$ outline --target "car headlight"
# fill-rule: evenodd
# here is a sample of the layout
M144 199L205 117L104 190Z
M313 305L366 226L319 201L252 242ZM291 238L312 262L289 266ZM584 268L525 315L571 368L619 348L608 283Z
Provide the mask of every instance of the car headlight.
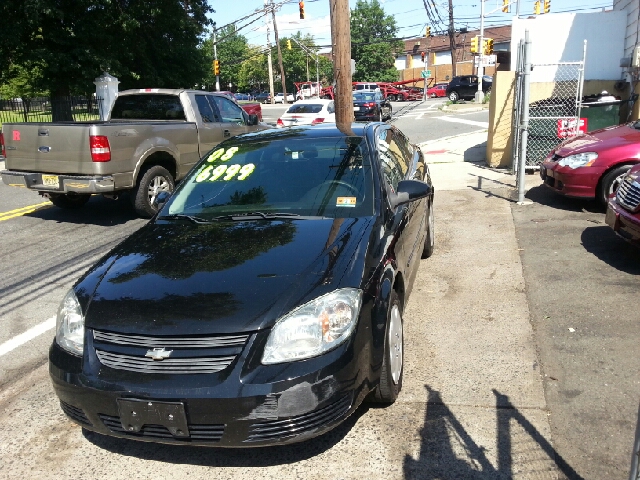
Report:
M565 157L558 161L558 165L562 166L566 166L573 169L585 166L591 166L598 157L598 154L595 152L585 152L578 154L572 155Z
M268 338L262 360L262 364L274 364L309 358L319 355L332 349L346 340L354 330L360 310L362 295L362 291L354 288L343 288L321 296L297 308L279 319L274 326Z
M82 314L80 305L72 288L67 294L62 301L58 309L56 321L56 341L63 349L74 355L82 355L83 351L84 335L84 318Z

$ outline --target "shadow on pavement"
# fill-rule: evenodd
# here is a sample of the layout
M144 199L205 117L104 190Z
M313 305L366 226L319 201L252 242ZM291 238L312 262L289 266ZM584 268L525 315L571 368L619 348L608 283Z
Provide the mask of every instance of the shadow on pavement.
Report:
M567 478L573 480L582 480L581 476L557 453L551 444L519 410L510 403L509 397L493 389L496 401L497 468L491 463L483 446L478 445L442 399L439 392L425 385L428 395L424 426L421 432L421 446L418 460L405 455L403 470L405 479L435 480L440 479L473 479L482 480L511 479L515 475L524 473L513 466L512 437L511 429L514 422L522 428Z
M563 196L552 191L543 185L539 185L529 189L524 196L534 202L545 206L568 211L594 213L602 213L606 210L594 200L573 198Z
M581 242L586 251L592 254L605 263L618 270L633 275L640 275L640 249L619 238L609 226L599 226L589 227L584 230L581 235Z
M104 226L108 226L124 224L132 220L139 219L134 211L128 198L121 198L117 200L113 200L107 199L99 195L94 195L83 207L76 209L65 209L54 206L39 209L23 216L62 223L81 224Z
M216 467L264 467L289 464L305 460L318 455L332 448L344 438L357 422L359 418L367 412L368 406L363 404L346 420L331 431L316 438L296 444L269 447L249 448L222 448L208 447L178 446L129 440L106 436L83 429L83 434L85 438L98 447L120 455L136 457L136 458L177 464L185 464Z

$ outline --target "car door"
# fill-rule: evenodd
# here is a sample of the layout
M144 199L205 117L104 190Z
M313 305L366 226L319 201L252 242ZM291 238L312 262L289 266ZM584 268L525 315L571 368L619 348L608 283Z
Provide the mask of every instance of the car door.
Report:
M246 114L235 102L223 96L213 95L208 95L210 101L213 105L220 123L219 126L222 132L223 140L249 131Z
M478 89L478 77L476 76L469 76L467 91L465 94L466 96L473 97L477 91Z
M210 95L202 94L195 94L195 101L200 119L198 132L199 136L200 149L200 153L203 154L224 140L223 132L220 120L214 107L209 100Z

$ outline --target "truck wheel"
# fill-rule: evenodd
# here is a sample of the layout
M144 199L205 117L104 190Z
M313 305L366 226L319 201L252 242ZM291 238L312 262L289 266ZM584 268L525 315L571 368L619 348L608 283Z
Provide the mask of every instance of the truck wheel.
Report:
M91 196L90 194L63 194L49 193L47 195L52 203L56 206L60 208L69 209L74 209L79 208L85 205L89 200Z
M152 204L158 193L164 191L172 193L175 186L173 177L163 166L155 165L147 168L141 172L137 186L134 188L132 198L133 206L137 214L143 218L150 218L157 213L157 208Z

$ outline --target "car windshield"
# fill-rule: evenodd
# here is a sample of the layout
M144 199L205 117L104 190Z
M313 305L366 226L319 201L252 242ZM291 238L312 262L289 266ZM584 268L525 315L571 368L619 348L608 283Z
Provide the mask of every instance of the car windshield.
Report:
M160 219L178 215L188 215L199 220L213 221L222 216L239 216L248 214L281 216L294 215L317 217L343 218L373 215L373 188L370 156L361 137L337 138L300 138L290 135L284 138L268 141L229 140L207 154L182 182L161 213Z
M353 100L356 101L374 101L374 96L373 94L361 93L357 93L353 94Z
M322 110L323 106L322 104L293 104L287 111L287 113L318 113Z

